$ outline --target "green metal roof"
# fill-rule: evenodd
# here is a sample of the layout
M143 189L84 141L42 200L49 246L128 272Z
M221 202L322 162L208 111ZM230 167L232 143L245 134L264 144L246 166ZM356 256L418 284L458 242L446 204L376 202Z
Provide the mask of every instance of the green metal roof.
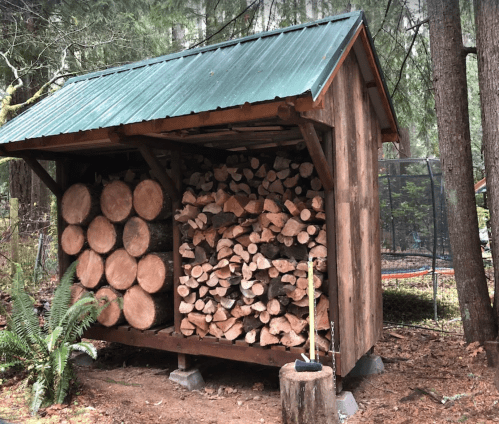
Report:
M0 129L0 144L30 139L84 131L234 107L248 103L257 103L309 93L316 99L336 66L346 46L365 19L362 12L354 12L309 23L254 35L240 39L142 61L69 79L62 88L33 106Z

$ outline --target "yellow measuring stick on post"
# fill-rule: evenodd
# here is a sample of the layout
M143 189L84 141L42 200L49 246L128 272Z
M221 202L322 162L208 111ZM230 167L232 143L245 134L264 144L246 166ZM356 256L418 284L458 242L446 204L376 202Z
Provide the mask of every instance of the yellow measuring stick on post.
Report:
M308 263L308 286L309 308L309 327L310 349L310 360L315 362L315 318L314 297L313 274L313 263L310 257Z

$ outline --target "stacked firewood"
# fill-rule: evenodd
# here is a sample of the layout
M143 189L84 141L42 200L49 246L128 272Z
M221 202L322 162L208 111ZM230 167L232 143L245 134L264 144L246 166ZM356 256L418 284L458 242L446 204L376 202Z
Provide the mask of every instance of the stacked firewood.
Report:
M224 164L213 167L212 171L191 173L184 181L186 188L182 200L183 208L176 212L175 219L181 224L182 242L180 253L183 258L183 272L177 292L182 298L179 311L184 315L181 324L181 332L187 336L195 334L204 337L209 334L215 337L232 340L240 338L251 344L258 343L262 346L280 344L290 347L306 345L308 337L308 258L313 260L313 281L315 292L317 330L329 330L326 265L327 257L323 187L311 163L279 156L246 157L242 155L228 156ZM322 331L317 336L320 349L328 350L329 343Z
M61 247L69 255L78 257L76 273L80 283L72 288L75 301L87 291L94 291L97 298L109 301L109 305L99 315L98 320L102 325L113 326L126 321L134 327L143 330L173 319L173 279L171 201L158 182L151 179L144 179L137 184L118 180L110 181L100 190L85 184L73 184L63 195L61 213L67 225L61 237Z

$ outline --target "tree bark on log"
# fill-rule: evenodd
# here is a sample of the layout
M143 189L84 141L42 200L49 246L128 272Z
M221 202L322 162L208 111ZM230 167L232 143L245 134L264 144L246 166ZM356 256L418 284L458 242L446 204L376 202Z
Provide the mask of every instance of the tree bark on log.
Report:
M164 220L170 218L172 214L172 206L171 199L161 185L157 182L155 180L147 179L138 184L133 193L133 205L135 210L140 217L148 221L159 220Z
M123 312L123 295L113 288L109 286L106 286L101 288L96 292L95 297L99 300L99 304L102 305L108 302L108 305L102 310L97 319L100 324L107 327L111 327L123 323L125 319Z
M100 254L106 254L122 246L122 239L123 229L119 226L110 222L104 215L99 215L91 222L87 230L87 238L89 246L95 251Z
M137 262L135 258L129 254L124 248L115 251L106 259L105 266L105 273L108 283L117 290L125 290L131 287L135 283L137 276Z
M86 242L85 235L84 231L82 227L78 225L68 225L64 230L61 236L61 247L63 251L69 255L73 256L78 254L85 246Z
M171 291L173 287L173 255L172 251L167 253L151 253L143 257L138 263L137 278L139 284L147 293L156 293L166 291Z
M105 186L101 194L100 203L102 212L111 222L118 223L123 223L129 219L134 213L133 206L133 194L130 185L122 181L116 180Z
M69 224L80 225L84 226L89 224L92 219L99 213L100 207L98 194L88 185L78 183L73 185L67 189L63 196L62 200L61 213L64 220Z
M100 255L91 249L87 249L80 254L78 258L78 263L76 269L76 275L83 286L89 289L95 289L105 282L104 267L104 260Z
M173 246L173 233L172 222L168 221L152 222L148 222L138 217L133 217L126 223L123 234L123 243L125 248L129 254L135 257L139 257L149 252L158 252L171 251Z
M127 290L124 296L124 306L123 310L126 320L131 326L140 330L146 330L157 325L163 324L173 319L173 297L169 294L152 295L144 291L138 284Z

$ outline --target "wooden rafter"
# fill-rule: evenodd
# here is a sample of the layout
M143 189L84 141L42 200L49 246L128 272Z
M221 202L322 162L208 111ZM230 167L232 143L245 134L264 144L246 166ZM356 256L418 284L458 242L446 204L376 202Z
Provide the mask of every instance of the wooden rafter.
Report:
M25 154L23 157L24 160L40 179L49 189L56 197L58 200L62 199L63 194L63 190L59 184L54 180L42 166L40 163L29 154Z

